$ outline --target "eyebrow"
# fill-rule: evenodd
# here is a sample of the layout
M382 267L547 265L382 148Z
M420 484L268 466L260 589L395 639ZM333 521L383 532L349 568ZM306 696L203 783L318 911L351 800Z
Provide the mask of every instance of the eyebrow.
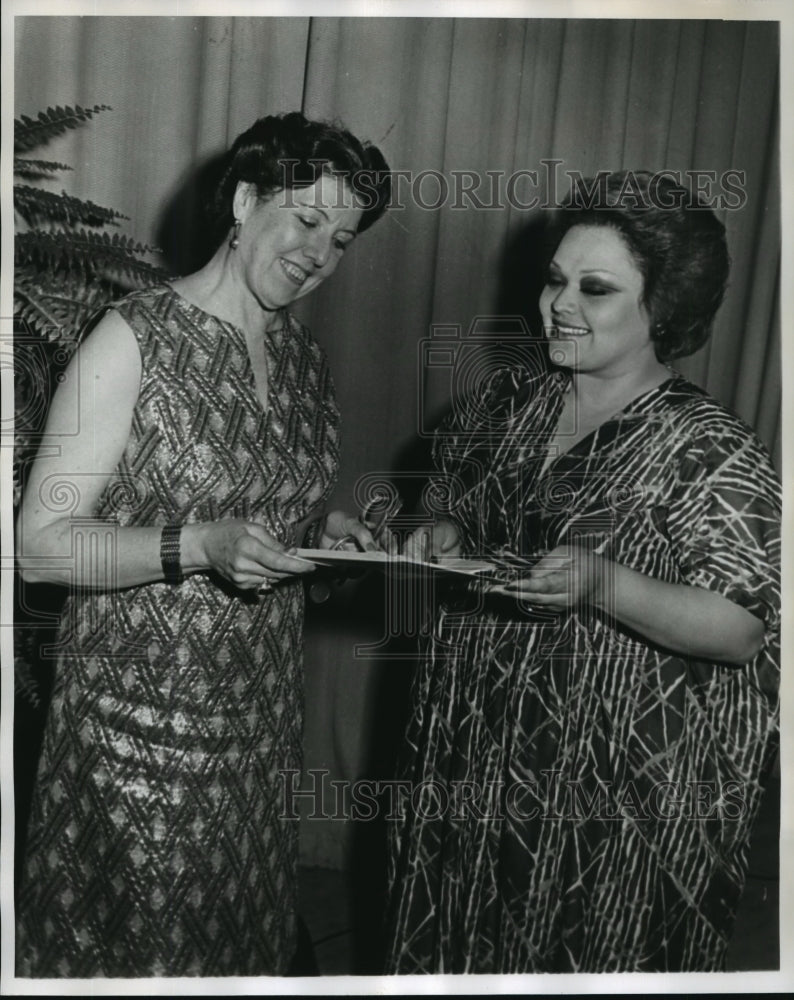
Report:
M303 204L302 207L308 209L312 209L321 213L327 222L329 219L328 213L318 206L313 204Z
M319 212L324 217L326 221L330 221L330 218L326 211L315 205L305 205L302 207L312 209ZM352 238L356 238L357 232L354 230L344 228L336 231L338 233L336 234L343 233L349 234Z
M618 274L606 268L594 268L590 269L585 269L579 273L584 274L594 274L599 273L604 274L608 274L616 278L620 278ZM562 269L556 260L551 260L549 267L554 267L561 271Z

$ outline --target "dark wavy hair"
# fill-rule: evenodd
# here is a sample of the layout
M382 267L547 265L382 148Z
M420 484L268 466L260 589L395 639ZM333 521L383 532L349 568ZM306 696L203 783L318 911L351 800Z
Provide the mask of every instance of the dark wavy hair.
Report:
M242 181L255 185L259 198L266 198L281 190L312 186L325 173L344 176L352 191L363 201L364 209L357 231L364 232L385 212L391 191L391 179L388 165L377 146L361 142L341 125L306 119L299 111L260 118L236 139L219 166L219 176L208 206L208 214L216 246L223 240L234 222L233 199L238 183Z
M553 252L567 231L576 226L609 226L622 236L643 277L643 304L650 317L650 333L658 360L665 361L692 354L708 340L716 313L724 297L730 265L724 226L696 192L679 183L667 172L624 171L600 174L576 185L552 220L548 235L548 246Z

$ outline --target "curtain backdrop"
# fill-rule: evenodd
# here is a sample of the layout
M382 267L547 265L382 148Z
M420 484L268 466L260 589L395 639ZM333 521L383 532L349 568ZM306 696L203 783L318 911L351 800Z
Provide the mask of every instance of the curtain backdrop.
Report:
M197 169L262 114L299 109L311 117L335 118L381 147L393 169L426 175L417 195L403 182L400 206L357 241L333 279L298 307L330 356L343 417L343 457L337 503L351 508L357 481L366 473L400 474L409 490L421 465L417 434L449 400L450 370L420 365L421 347L433 324L458 325L465 332L475 316L531 312L537 285L537 209L455 207L452 190L444 200L440 185L456 173L538 171L513 193L522 199L564 196L566 169L588 175L607 169L742 171L747 200L740 210L723 210L733 262L730 287L710 345L677 367L745 417L780 460L778 25L772 22L353 18L29 17L16 20L15 113L32 115L51 104L109 104L114 109L50 145L46 156L75 166L56 187L126 213L128 233L143 241L170 248L170 267L181 270L189 243L178 217ZM331 780L388 775L398 741L416 628L408 621L405 637L388 636L386 605L393 597L380 580L347 583L328 603L310 609L307 636L306 768L328 770ZM306 799L301 834L305 862L337 865L379 849L379 827L308 818L313 803Z

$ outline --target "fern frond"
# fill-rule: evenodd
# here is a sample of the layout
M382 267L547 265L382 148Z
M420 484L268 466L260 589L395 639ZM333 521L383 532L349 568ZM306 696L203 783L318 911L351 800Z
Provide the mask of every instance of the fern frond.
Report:
M15 290L14 304L16 317L26 323L29 329L44 340L55 341L68 336L68 330L74 326L69 320L65 323L48 310L43 296L39 294L37 289L32 288L26 289L19 288Z
M31 673L31 667L21 655L15 662L14 683L15 695L20 696L31 705L36 708L40 707L41 699L38 683ZM18 484L15 484L15 489L18 489Z
M18 234L15 240L15 262L20 266L35 264L54 272L64 271L81 273L88 278L104 273L127 276L142 281L157 280L163 272L154 265L138 259L136 255L156 252L156 248L141 244L128 237L116 234L111 238L107 233L92 233L80 228L72 232L60 231L48 232L34 231Z
M14 185L14 207L30 226L45 221L57 222L70 226L80 224L92 226L117 225L115 220L129 218L116 210L105 208L89 201L68 195L64 191L59 194L28 185Z
M38 179L47 177L57 172L64 171L71 171L73 168L68 165L54 161L50 161L22 158L18 157L14 159L13 170L15 176L23 177L29 179Z
M119 290L111 284L100 279L87 284L83 280L72 277L60 276L47 281L46 286L42 283L40 274L25 273L17 276L15 287L15 316L27 323L29 329L43 339L51 341L60 340L71 341L76 340L84 323L104 305L119 294Z
M49 108L39 113L36 120L24 115L14 121L14 153L26 152L71 129L75 128L91 119L96 114L106 110L111 110L110 106L104 104L85 109L79 106Z

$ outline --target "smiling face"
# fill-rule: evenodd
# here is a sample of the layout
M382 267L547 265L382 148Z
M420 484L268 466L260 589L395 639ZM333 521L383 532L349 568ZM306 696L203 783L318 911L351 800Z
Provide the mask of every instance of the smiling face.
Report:
M252 185L240 182L234 200L234 217L240 220L239 246L233 253L234 266L240 269L244 283L262 308L270 310L281 308L307 294L333 273L346 248L355 237L362 211L350 189L342 178L323 174L313 186L279 191L267 199L259 199Z
M657 364L654 348L650 336L650 320L642 301L644 286L643 277L622 236L609 226L574 226L565 234L554 255L540 300L540 306L552 361L577 372L609 376L623 375Z

